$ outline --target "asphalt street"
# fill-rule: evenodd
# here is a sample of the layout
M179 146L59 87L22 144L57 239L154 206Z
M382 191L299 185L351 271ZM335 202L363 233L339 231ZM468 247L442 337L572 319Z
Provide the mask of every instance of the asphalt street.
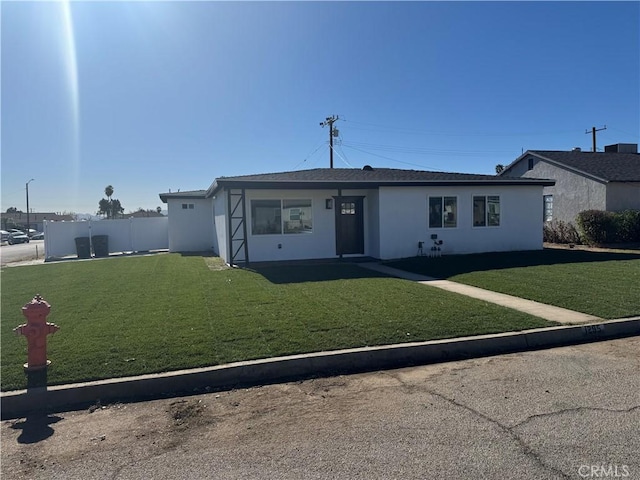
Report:
M0 257L1 265L3 266L7 264L20 261L36 259L36 257L42 259L45 253L44 248L44 240L32 240L28 243L10 245L4 243L0 247Z
M6 478L123 479L163 478L182 479L236 478L261 479L407 479L440 478L473 479L640 478L640 336L598 343L356 375L326 378L148 402L95 406L90 409L2 422L2 476Z

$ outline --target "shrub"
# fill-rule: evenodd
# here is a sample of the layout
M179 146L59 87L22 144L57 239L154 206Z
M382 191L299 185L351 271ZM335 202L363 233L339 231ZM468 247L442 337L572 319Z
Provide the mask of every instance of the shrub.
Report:
M616 214L617 241L627 243L636 242L640 242L640 211L636 210L626 210Z
M628 210L621 212L610 212L595 210L587 210L579 213L576 220L580 231L580 235L585 243L592 245L611 243L615 243L640 242L640 211L632 210Z
M576 228L572 223L555 220L545 223L543 227L543 241L545 242L563 244L577 244L581 243L579 234Z

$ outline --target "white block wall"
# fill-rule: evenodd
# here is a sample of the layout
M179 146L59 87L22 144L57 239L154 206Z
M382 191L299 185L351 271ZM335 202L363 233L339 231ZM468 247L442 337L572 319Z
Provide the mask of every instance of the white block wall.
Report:
M77 222L62 222L44 221L45 241L45 258L59 258L77 254L75 237L92 237L96 235L107 235L109 252L133 252L168 249L169 243L168 231L169 227L169 221L167 217L150 217L113 220L85 221Z
M169 250L174 252L214 251L214 224L213 220L214 216L212 199L168 199L167 203L168 207L169 227ZM183 209L181 204L194 204L194 209Z

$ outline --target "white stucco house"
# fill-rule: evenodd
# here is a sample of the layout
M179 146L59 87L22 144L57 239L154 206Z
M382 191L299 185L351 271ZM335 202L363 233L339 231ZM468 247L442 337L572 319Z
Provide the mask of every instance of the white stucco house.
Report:
M168 205L170 251L212 251L231 264L249 262L334 258L346 256L362 256L384 259L416 256L421 242L427 253L437 240L443 254L542 249L542 194L544 186L554 186L554 180L365 167L361 169L316 169L277 173L217 178L207 190L161 193L159 198Z

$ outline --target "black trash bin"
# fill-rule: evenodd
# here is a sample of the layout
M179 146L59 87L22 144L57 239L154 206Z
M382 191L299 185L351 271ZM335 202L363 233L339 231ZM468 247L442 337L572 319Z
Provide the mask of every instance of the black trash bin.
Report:
M78 258L86 259L91 258L90 237L76 237L75 240L77 254Z
M97 235L92 237L93 250L95 257L105 257L109 256L108 235Z

